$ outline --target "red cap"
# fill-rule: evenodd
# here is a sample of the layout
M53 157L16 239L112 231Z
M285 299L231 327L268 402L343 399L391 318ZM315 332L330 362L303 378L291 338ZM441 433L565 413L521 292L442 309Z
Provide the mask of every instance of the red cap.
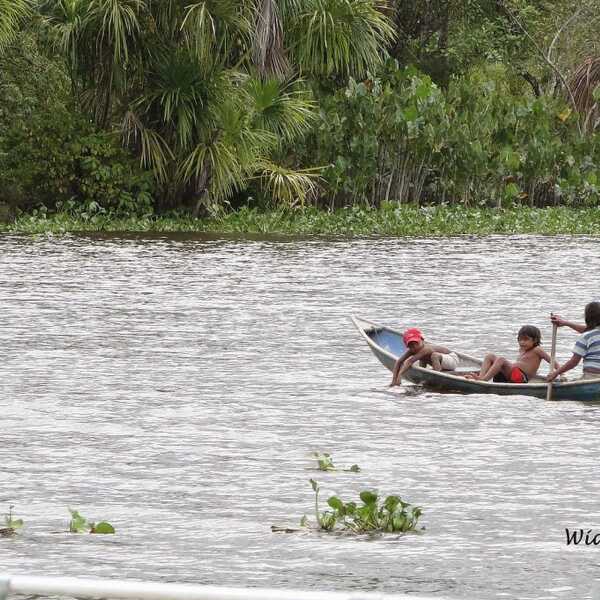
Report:
M405 331L403 335L403 341L407 346L410 342L421 341L423 340L423 336L420 330L416 328L410 328Z

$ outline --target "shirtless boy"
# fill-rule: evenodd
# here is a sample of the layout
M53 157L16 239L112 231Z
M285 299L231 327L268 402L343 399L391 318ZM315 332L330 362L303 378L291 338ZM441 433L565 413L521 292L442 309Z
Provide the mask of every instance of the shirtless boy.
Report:
M397 359L394 367L392 380L390 387L400 384L402 376L415 362L420 361L420 366L426 366L431 363L432 368L438 371L447 370L455 370L459 362L458 356L447 348L443 346L426 343L420 330L415 328L412 328L405 331L403 335L403 340L407 348L403 355Z
M491 353L485 356L479 374L470 374L465 377L484 381L488 381L493 378L494 382L511 383L526 383L536 375L542 359L550 363L552 358L540 347L541 333L537 327L526 325L519 330L517 338L519 346L519 354L517 360L512 362L503 357ZM555 361L555 368L558 368L558 362Z

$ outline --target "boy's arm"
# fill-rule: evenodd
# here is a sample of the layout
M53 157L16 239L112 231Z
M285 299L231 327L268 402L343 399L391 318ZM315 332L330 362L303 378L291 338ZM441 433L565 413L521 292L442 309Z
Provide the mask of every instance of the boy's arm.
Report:
M544 350L540 347L538 345L538 355L543 359L550 364L551 362L551 356ZM553 369L558 369L560 366L559 362L555 359L554 361L554 365L551 364L550 368Z
M405 360L403 365L399 372L398 376L399 378L416 362L430 355L433 351L431 347L427 346L415 354Z
M398 358L394 366L392 378L392 382L390 383L390 387L400 384L400 370L405 361L411 356L410 350L406 350L402 356Z

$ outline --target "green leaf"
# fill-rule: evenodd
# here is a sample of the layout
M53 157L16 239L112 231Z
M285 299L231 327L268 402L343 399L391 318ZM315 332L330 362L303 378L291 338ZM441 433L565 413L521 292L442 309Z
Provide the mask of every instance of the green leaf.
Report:
M399 532L405 531L405 529L407 525L406 517L404 515L400 514L401 515L396 515L392 520L392 531L401 531Z
M69 508L72 518L69 524L69 531L72 533L82 533L86 532L90 530L90 525L87 521L77 510L73 510Z
M107 522L103 521L91 528L91 533L100 534L114 534L115 530L113 526Z
M377 502L378 494L374 492L370 491L362 491L359 496L365 505L371 505L376 503Z
M394 511L401 501L401 499L397 496L392 495L387 497L384 502L384 506L390 513Z
M345 510L347 515L353 515L356 511L356 503L352 502L349 502L345 504Z
M327 500L327 504L332 508L340 512L343 512L344 508L344 503L336 496L332 496Z
M412 122L416 121L418 117L418 113L417 108L413 106L409 106L403 111L403 115L404 119L408 122Z

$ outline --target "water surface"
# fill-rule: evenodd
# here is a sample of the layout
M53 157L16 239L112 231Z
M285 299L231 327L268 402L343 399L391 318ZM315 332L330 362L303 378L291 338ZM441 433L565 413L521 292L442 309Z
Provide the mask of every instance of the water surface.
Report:
M517 328L526 323L538 325L549 343L549 310L581 320L584 303L600 295L600 286L591 266L599 263L600 239L577 237L467 237L447 239L220 239L212 237L0 237L0 306L2 310L3 350L0 365L0 509L13 505L27 527L16 539L0 539L1 570L15 574L90 576L221 585L376 591L457 598L588 598L600 571L600 547L566 547L564 527L600 528L599 406L513 397L444 395L409 386L388 391L389 373L377 362L348 320L352 313L395 327L419 326L427 337L478 356L492 350L515 357ZM295 524L314 507L309 477L318 478L325 497L333 492L349 500L366 487L397 494L424 508L424 535L356 539L314 534L273 534L269 526ZM78 536L65 534L71 506L93 520L107 519L117 527L117 536ZM361 474L311 471L313 451L329 452L338 466L361 465ZM569 358L576 333L559 330L559 360Z

